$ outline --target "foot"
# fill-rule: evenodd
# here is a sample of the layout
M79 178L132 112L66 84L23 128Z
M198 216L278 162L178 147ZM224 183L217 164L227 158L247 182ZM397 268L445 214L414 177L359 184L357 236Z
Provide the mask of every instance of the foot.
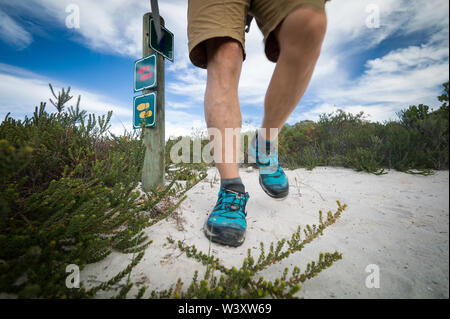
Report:
M223 186L218 193L218 200L214 209L209 216L204 227L204 231L207 238L215 242L236 247L239 246L244 242L246 229L246 215L245 208L249 197L248 193L234 191Z
M288 179L278 161L278 151L275 145L271 145L269 142L264 141L262 142L267 144L265 149L261 144L261 149L259 149L260 138L258 138L258 134L257 132L249 146L249 157L252 157L255 161L259 169L259 182L262 188L267 194L273 198L280 199L286 198L289 192L289 186Z

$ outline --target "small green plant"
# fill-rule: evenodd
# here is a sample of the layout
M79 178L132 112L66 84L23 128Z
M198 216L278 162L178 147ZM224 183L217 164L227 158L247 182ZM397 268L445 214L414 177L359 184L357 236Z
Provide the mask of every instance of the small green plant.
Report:
M302 152L302 156L304 163L305 167L309 170L311 170L315 167L317 166L318 162L317 155L313 147L309 146L308 146L304 148Z
M189 179L182 185L178 184L184 171L175 173L171 183L162 189L152 191L143 195L138 191L145 148L139 135L125 132L121 137L108 133L112 111L98 117L80 110L80 97L75 107L65 105L72 99L69 88L56 94L50 84L51 93L55 99L50 101L58 113L47 113L45 102L36 107L32 118L17 120L10 118L9 113L0 125L0 249L0 291L13 294L23 298L71 298L92 297L100 290L107 290L125 278L142 258L144 250L151 244L151 240L144 235L143 230L154 225L174 212L186 197L185 193L206 176L202 171L189 173ZM66 268L69 264L78 265L81 271L88 264L102 260L112 252L133 253L133 260L125 269L106 282L90 289L69 289L65 286ZM118 297L125 297L133 284L128 281L120 292Z
M301 285L307 280L317 276L320 272L329 267L336 261L341 259L342 255L337 252L320 254L317 260L309 263L305 270L301 271L297 266L292 269L285 268L281 276L272 281L264 280L263 276L258 276L259 272L287 258L292 254L299 252L308 244L323 234L324 229L335 223L347 206L337 201L338 208L334 215L330 210L324 219L321 210L319 213L319 225L308 225L303 229L299 226L297 231L290 237L271 243L267 253L264 243L260 242L260 251L257 260L252 254L252 249L248 250L247 257L243 260L242 265L238 270L236 267L228 268L223 265L218 258L214 258L209 252L207 254L200 251L193 245L189 247L179 240L176 244L172 238L167 238L168 242L177 246L188 257L194 259L207 267L203 278L200 282L196 270L191 283L185 291L181 291L182 282L179 280L176 287L159 293L153 292L152 297L170 296L176 298L218 298L222 299L235 298L259 298L268 296L274 298L295 298L295 294L301 289Z

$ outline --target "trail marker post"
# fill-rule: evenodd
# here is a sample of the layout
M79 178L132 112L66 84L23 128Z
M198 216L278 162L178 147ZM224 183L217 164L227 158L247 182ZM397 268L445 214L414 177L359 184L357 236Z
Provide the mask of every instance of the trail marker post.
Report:
M154 94L155 105L154 110L150 110L151 101L144 101L133 107L137 108L140 104L143 109L149 102L149 109L142 110L145 112L152 112L154 122L152 127L144 127L144 142L146 149L143 166L142 179L142 186L144 191L149 191L158 187L164 186L165 172L165 81L165 64L164 57L153 50L150 46L150 20L153 18L152 13L146 13L143 18L143 58L147 57L155 53L156 59L156 67L157 81L156 86L152 89L143 90L144 96ZM161 25L164 26L164 19L160 17Z
M142 124L146 128L154 127L156 124L156 106L157 94L154 92L150 93L139 96L134 97L133 120L133 128L136 129L141 128Z

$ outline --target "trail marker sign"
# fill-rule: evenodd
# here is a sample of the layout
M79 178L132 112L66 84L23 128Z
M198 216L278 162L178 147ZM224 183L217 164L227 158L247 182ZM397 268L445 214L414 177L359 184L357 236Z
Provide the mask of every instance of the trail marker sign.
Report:
M157 63L156 52L155 54L150 55L135 62L134 73L134 91L136 92L144 90L153 88L157 86Z
M150 41L149 42L149 47L163 56L172 62L174 61L174 37L173 33L166 29L165 27L161 26L161 30L162 32L160 40L158 44L158 39L153 19L150 19L149 28Z
M143 127L140 125L144 123L144 127L154 127L156 120L156 91L151 93L134 97L133 118L133 128L136 129Z

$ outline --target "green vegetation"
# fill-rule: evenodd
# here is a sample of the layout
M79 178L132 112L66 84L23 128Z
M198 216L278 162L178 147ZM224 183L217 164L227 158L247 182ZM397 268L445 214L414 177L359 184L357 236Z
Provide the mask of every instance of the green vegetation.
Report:
M7 115L0 125L0 277L0 292L10 293L22 298L90 298L101 290L107 290L119 283L122 287L116 298L132 297L141 298L148 287L142 287L136 296L128 296L131 286L130 273L143 257L143 251L148 248L151 255L151 241L143 231L172 214L186 197L185 192L206 177L206 163L174 164L169 160L170 149L180 138L167 141L166 170L171 184L147 193L138 190L145 150L140 131L117 136L108 132L113 112L98 117L81 110L79 97L75 107L66 105L72 98L69 89L56 93L50 85L53 98L49 101L56 109L55 113L46 112L46 102L35 108L32 118L17 121ZM435 112L425 105L411 106L399 113L399 122L371 123L365 120L362 113L355 116L341 111L336 114L322 115L318 123L307 121L284 127L280 135L280 160L291 168L300 167L312 168L318 165L343 166L382 175L385 168L428 174L431 169L448 169L449 112L448 107L449 85L438 99L444 104ZM197 272L185 291L180 279L167 291L150 291L150 297L193 298L255 298L268 296L276 298L292 298L300 288L300 284L313 277L342 257L338 252L322 254L302 272L296 267L290 271L286 269L276 280L267 282L257 273L293 254L300 251L340 217L346 206L339 203L336 214L329 213L324 221L320 212L319 225L306 226L302 240L300 229L290 237L271 244L267 256L262 242L259 257L255 260L250 249L240 269L228 269L217 259L181 242L168 238L169 243L206 267L204 278L199 282ZM65 284L67 266L74 263L82 269L88 264L102 260L113 251L134 254L130 264L108 281L92 288L68 289ZM209 141L197 135L203 148Z
M16 120L7 116L0 126L0 156L2 160L0 166L0 292L12 293L24 298L44 297L59 298L92 297L97 291L107 289L126 277L143 256L143 252L151 242L141 231L171 214L186 197L184 193L206 175L190 171L188 182L182 187L175 178L167 187L142 195L136 190L141 177L144 149L140 135L127 133L122 136L107 135L112 112L98 117L80 110L80 97L75 107L66 108L65 104L71 100L70 89L61 91L57 96L50 85L55 100L49 100L56 107L57 113L47 113L45 102L36 108L32 118ZM113 250L125 253L135 253L135 257L129 266L108 282L91 289L69 289L65 288L66 268L69 264L76 264L82 270L86 264L98 261L110 254Z
M335 114L322 114L318 122L304 121L291 126L284 126L279 137L280 161L290 168L304 167L311 169L317 166L339 166L353 168L359 171L365 171L377 174L382 174L385 168L394 169L405 172L413 172L418 169L421 174L429 174L431 169L449 169L449 108L448 104L449 92L449 82L444 84L444 92L438 99L442 104L438 110L431 112L429 106L421 104L417 106L414 105L398 113L400 121L391 121L383 123L372 123L366 120L363 113L353 115L340 110Z

